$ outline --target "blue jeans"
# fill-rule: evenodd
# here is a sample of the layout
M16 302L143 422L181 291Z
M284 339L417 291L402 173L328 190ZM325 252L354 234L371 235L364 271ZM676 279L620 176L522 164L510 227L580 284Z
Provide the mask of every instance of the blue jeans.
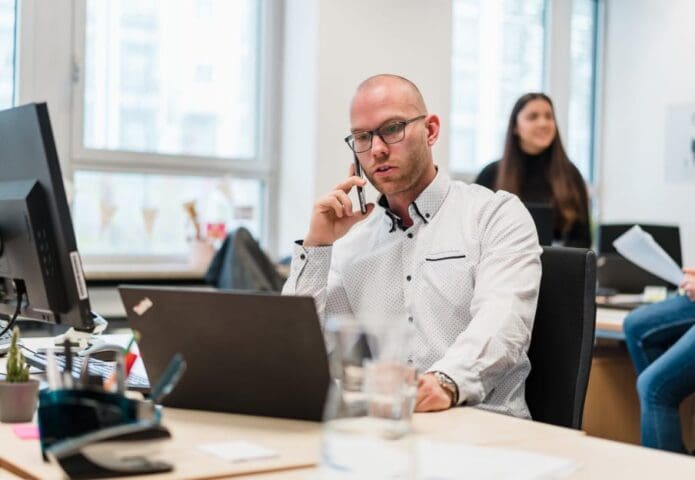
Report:
M656 304L642 307L631 312L625 319L624 326L627 347L638 375L637 386L641 407L641 441L645 446L677 452L685 452L682 436L678 407L682 400L695 391L695 303L683 296L677 296Z

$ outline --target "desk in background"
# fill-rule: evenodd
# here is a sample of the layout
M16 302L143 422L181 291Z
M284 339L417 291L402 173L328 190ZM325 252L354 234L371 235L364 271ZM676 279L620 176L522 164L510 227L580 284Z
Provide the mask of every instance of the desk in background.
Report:
M636 374L624 342L623 322L630 310L598 307L596 318L596 337L583 420L583 429L590 435L602 438L636 444L640 444L640 407L636 387ZM695 418L694 413L695 395L691 395L680 406L681 420L686 447L693 449L695 445Z

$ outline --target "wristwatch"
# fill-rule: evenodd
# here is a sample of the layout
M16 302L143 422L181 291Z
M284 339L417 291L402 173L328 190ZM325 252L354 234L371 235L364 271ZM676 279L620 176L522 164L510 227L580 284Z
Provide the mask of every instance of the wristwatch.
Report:
M434 371L433 374L435 378L441 387L452 394L451 407L458 405L459 393L457 384L446 374L442 372L438 371Z

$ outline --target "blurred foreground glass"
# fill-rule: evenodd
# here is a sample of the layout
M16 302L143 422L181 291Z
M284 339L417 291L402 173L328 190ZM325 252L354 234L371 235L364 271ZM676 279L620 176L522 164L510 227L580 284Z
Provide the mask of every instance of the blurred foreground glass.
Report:
M411 479L414 471L414 457L410 432L417 388L417 371L411 367L378 353L378 339L368 333L356 323L344 322L337 324L328 325L326 333L329 350L332 381L326 403L321 451L320 479Z

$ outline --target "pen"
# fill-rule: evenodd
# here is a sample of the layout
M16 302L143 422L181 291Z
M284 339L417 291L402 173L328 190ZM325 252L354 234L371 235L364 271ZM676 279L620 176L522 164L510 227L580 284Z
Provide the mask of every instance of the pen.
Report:
M47 350L46 372L47 380L50 390L57 390L62 388L62 382L55 355L53 348Z
M79 382L78 386L81 388L86 388L89 384L89 367L90 355L86 355L83 360L79 378Z
M124 356L123 352L118 352L117 356L116 371L116 381L117 393L124 394L125 390L125 373Z
M73 388L72 365L72 354L70 342L67 338L63 344L65 359L65 366L63 372L63 388L68 389Z

